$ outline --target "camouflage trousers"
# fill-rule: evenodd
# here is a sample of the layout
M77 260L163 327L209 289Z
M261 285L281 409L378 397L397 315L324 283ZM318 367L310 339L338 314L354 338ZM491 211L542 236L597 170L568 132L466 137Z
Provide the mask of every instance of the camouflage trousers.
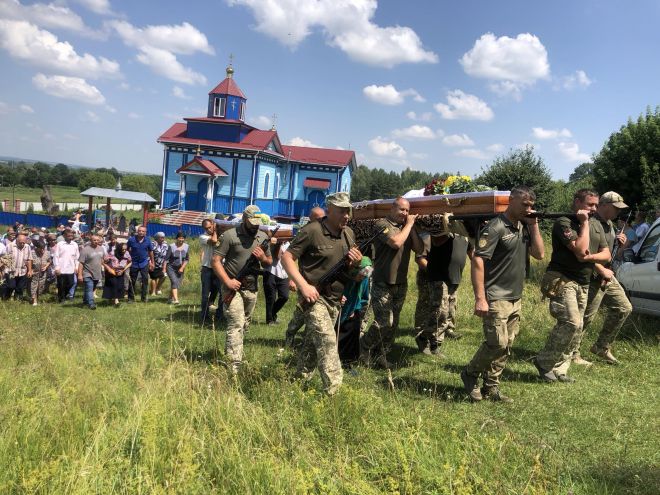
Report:
M226 334L225 353L231 364L232 371L237 372L243 359L243 343L245 330L249 327L257 299L257 292L248 290L238 290L229 305L225 304L223 307L226 320ZM224 299L228 292L227 288L222 286L222 297Z
M488 315L483 318L483 330L485 339L476 352L466 368L467 374L476 377L482 375L484 388L498 387L501 376L511 352L512 345L519 331L519 326L521 310L521 299L515 300L501 300L489 301Z
M289 339L292 343L294 339L299 330L304 326L304 314L302 310L299 305L296 305L294 312L287 326L285 336L287 342Z
M611 281L606 285L604 290L601 290L601 282L600 278L592 280L589 286L587 306L585 312L582 332L580 334L573 350L573 354L579 354L580 350L580 345L588 326L592 322L601 306L604 307L606 312L603 326L595 344L600 349L610 349L620 329L632 310L632 306L627 297L624 290L614 276Z
M557 375L566 374L571 362L572 352L576 347L582 333L584 313L586 309L589 285L581 285L574 281L566 282L559 295L550 299L549 309L550 313L557 321L549 335L544 348L540 351L536 358L539 365L542 369L548 371L553 370Z
M390 285L376 282L373 285L371 296L371 303L374 315L374 321L367 331L363 334L360 343L361 352L370 353L375 350L385 355L389 350L394 341L396 332L398 330L400 313L404 303L407 291L407 284L398 284Z
M441 345L445 338L446 330L455 328L456 296L458 285L454 284L448 284L442 281L428 281L427 284L428 301L426 303L426 319L423 323L422 327L418 332L418 336L421 340L429 343L432 348Z
M422 270L418 270L416 276L416 284L418 293L418 297L415 308L414 321L414 327L417 334L422 331L423 327L428 319L429 307L429 296L428 279L426 275Z
M338 352L335 325L339 315L339 307L331 305L325 298L321 297L314 304L307 309L299 309L304 316L305 332L302 346L298 355L297 374L307 379L313 372L315 367L318 367L325 391L329 396L337 392L343 381L343 372ZM299 298L298 307L303 303Z

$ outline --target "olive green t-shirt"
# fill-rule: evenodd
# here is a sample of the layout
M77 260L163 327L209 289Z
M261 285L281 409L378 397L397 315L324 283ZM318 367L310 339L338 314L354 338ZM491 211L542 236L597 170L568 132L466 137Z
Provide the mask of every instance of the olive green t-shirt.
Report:
M400 249L393 249L387 243L390 238L401 232L403 226L395 223L388 218L383 218L378 220L376 224L377 228L386 227L388 228L376 238L373 244L375 253L374 268L372 277L374 282L384 283L389 285L406 283L412 243L410 235L403 245Z
M486 295L488 301L503 300L516 300L522 297L525 274L527 250L530 242L530 235L527 226L520 222L513 224L503 213L488 222L487 226L481 232L474 255L481 257L484 261L484 272Z
M236 227L225 231L220 237L214 249L214 255L222 256L224 260L224 269L230 277L234 278L245 265L255 248L261 245L263 241L268 238L267 234L260 230L254 235L249 234L242 223ZM250 290L256 290L256 277L250 277L245 286ZM265 254L268 256L270 252L270 244L265 250Z
M321 277L345 257L350 249L355 243L355 235L351 228L347 227L343 229L339 236L332 234L326 225L326 219L316 222L310 222L303 227L292 240L288 250L298 261L300 271L306 281L313 285L317 284ZM332 305L339 305L346 279L341 277L331 284L327 291L320 293Z
M582 285L589 284L593 270L593 263L579 261L575 255L569 248L569 244L577 239L581 224L576 220L572 220L567 217L561 217L555 221L552 231L552 255L547 270L560 272L568 278ZM606 238L601 223L590 218L589 229L590 240L589 245L589 252L593 254L607 247Z

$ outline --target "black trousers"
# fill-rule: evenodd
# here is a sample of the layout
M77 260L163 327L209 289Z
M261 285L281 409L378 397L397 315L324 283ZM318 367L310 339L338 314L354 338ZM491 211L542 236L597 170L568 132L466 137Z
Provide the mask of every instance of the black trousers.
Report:
M268 272L264 272L263 279L263 283L266 306L266 323L274 322L280 309L285 305L288 300L289 292L289 282L288 278L279 278Z
M14 277L8 280L4 295L4 299L9 299L13 292L16 299L19 300L23 298L23 292L27 286L29 281L28 277L25 274L24 276Z
M220 293L222 284L219 278L215 274L212 268L203 266L201 268L201 322L204 323L208 317L208 309L210 305L214 304ZM216 321L219 321L223 315L222 303L219 299L215 317Z
M57 276L58 301L63 302L67 298L70 291L74 284L74 274L61 274Z
M149 279L148 272L149 268L148 265L142 268L131 266L129 271L131 283L129 284L128 291L128 300L135 300L135 286L137 282L138 275L141 275L141 299L144 301L147 297L147 292Z

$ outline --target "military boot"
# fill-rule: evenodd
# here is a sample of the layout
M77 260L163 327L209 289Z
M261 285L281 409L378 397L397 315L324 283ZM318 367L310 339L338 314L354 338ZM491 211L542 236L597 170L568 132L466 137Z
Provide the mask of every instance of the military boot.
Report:
M482 388L481 392L484 399L506 403L512 403L513 399L501 393L498 387L494 386L495 387L486 387Z
M616 359L608 348L600 348L595 344L591 347L590 351L594 354L602 358L606 363L614 365L615 364L619 364L619 361Z
M592 366L594 364L592 362L585 359L581 356L579 352L577 352L572 355L571 360L573 364L580 365L588 367Z
M415 336L415 341L417 345L419 352L420 352L427 355L431 355L432 353L429 345L429 341L420 335Z
M546 382L552 383L557 381L557 377L553 371L551 370L548 371L543 369L538 362L536 356L533 360L533 363L537 370L541 379Z
M462 334L458 333L451 329L446 329L444 333L446 338L458 340L462 338Z
M472 376L467 373L466 369L463 369L460 374L461 380L463 381L464 387L471 401L476 402L482 400L482 395L478 385L478 378Z

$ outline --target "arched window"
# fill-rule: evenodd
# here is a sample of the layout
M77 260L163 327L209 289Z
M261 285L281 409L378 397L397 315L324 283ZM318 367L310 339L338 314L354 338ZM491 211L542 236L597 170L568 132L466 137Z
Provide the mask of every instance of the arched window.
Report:
M268 197L269 182L270 178L270 174L266 172L264 182L263 197L266 198Z
M279 198L280 180L280 174L278 173L276 173L274 188L274 193L273 195L274 199L278 199Z

